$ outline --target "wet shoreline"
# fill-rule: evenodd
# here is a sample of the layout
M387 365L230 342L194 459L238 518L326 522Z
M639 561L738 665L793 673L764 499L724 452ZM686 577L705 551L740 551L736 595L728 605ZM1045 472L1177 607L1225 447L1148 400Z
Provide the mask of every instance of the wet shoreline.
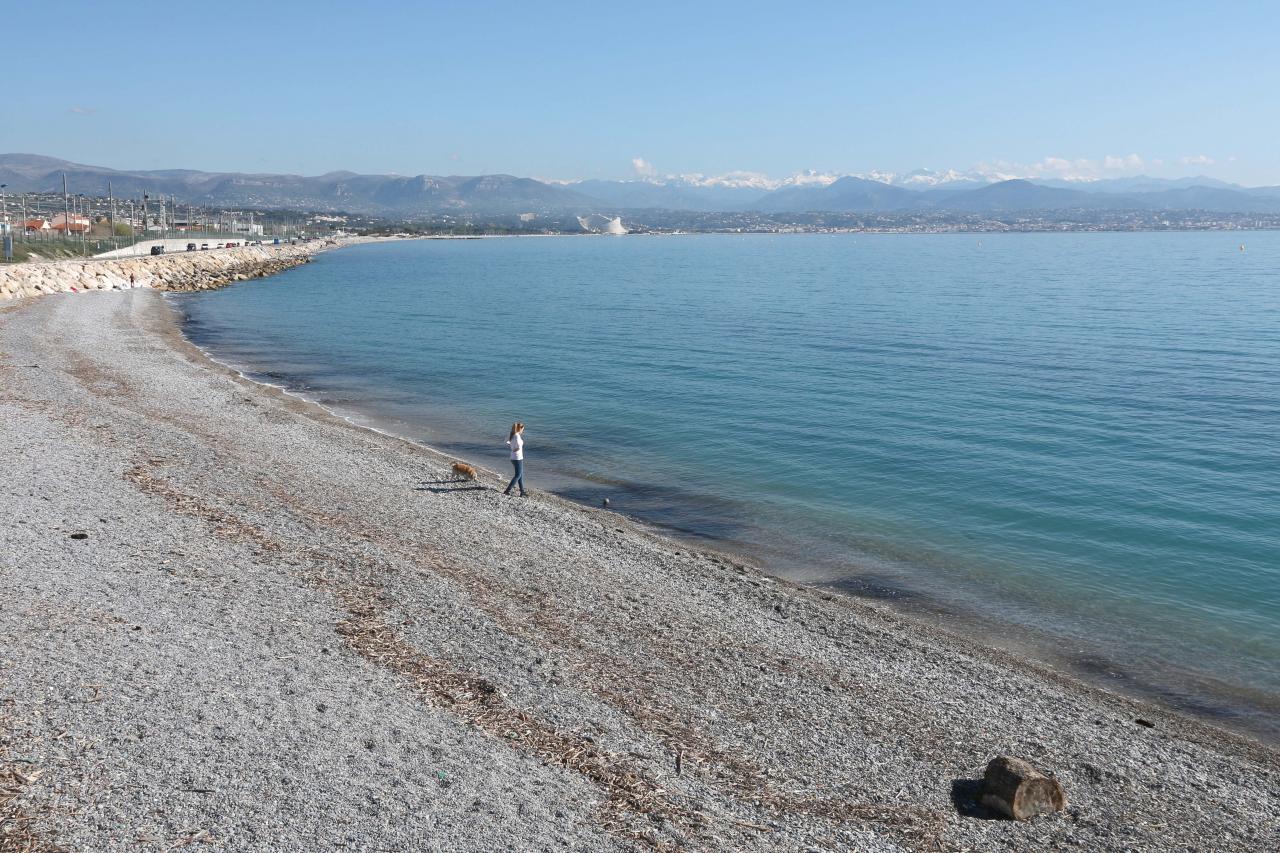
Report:
M833 558L830 543L821 543L825 553L816 553L811 542L777 536L778 532L750 523L751 507L668 483L630 482L576 469L574 451L541 445L525 471L529 484L585 507L600 507L607 498L609 509L697 546L717 549L773 575L888 606L901 613L1030 660L1035 660L1089 683L1206 720L1272 744L1280 744L1280 695L1248 689L1170 666L1153 667L1148 660L1141 669L1096 643L1085 645L1049 628L996 618L991 607L968 606L943 595L936 583L930 588L900 573L889 574L855 557ZM320 375L243 366L219 354L221 339L202 330L181 307L170 300L183 335L212 359L243 373L249 379L279 388L325 408L353 423L423 444L432 449L493 470L500 479L510 475L499 448L480 441L458 424L425 421L419 407L408 418L391 407L381 409L377 400L336 397Z

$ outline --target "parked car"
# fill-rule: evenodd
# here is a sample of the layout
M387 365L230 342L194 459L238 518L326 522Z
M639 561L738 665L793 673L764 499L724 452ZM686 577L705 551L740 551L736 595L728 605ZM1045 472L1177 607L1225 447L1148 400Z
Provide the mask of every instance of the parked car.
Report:
M197 247L195 243L191 242L186 245L186 251L196 251Z
M218 243L215 248L220 249L224 248L226 244L220 243Z
M151 247L150 254L154 256L163 254L165 251L165 247L162 245L156 245Z
M205 242L203 242L200 246L201 251L202 250L207 250L210 248L209 243Z

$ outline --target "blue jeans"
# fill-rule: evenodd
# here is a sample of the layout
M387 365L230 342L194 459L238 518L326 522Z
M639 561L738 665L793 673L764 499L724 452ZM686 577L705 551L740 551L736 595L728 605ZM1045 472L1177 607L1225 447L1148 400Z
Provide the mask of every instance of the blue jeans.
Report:
M514 475L505 490L504 494L510 494L512 487L518 483L520 487L520 493L523 497L525 490L523 479L523 460L518 460L512 459L512 463L514 470Z

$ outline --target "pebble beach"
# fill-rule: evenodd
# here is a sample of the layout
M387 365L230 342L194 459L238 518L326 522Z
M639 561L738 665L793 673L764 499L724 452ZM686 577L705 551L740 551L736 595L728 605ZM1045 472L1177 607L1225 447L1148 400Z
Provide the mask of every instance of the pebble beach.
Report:
M505 470L456 480L451 458L412 442L357 427L315 406L221 368L184 340L162 293L145 289L51 295L0 304L0 591L0 850L678 850L1274 850L1280 847L1280 759L1273 747L1095 687L851 597L789 583L735 557L671 539L608 510L583 507L537 491L529 499L502 496ZM1026 822L1000 819L978 802L984 767L998 755L1019 756L1062 782L1067 808Z

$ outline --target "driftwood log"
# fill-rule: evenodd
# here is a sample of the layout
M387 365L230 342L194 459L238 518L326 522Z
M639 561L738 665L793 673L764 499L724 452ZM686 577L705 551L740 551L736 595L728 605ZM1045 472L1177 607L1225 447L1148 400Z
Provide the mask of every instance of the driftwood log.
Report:
M999 756L990 762L985 771L982 804L1017 820L1027 820L1036 816L1062 810L1067 803L1060 783L1055 779L1040 772L1024 760L1007 756Z

